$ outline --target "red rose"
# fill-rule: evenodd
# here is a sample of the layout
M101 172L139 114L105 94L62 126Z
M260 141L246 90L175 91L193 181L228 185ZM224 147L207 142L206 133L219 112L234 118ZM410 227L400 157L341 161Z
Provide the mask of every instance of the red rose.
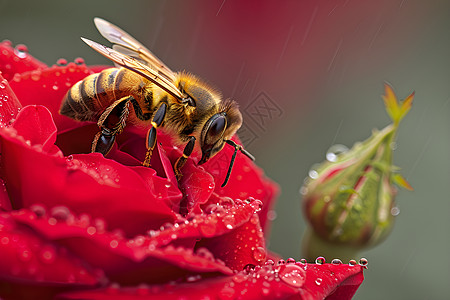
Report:
M141 166L145 153L145 132L129 126L118 138L118 142L106 158L97 153L89 153L91 141L98 130L97 124L76 122L58 114L61 100L69 87L89 74L100 71L102 67L88 67L81 62L48 67L30 56L24 47L11 48L9 41L0 44L0 121L1 177L3 186L0 190L0 296L5 299L30 298L87 299L180 299L235 299L286 298L311 299L351 297L363 280L362 266L338 264L307 264L290 260L273 264L265 248L264 234L268 225L267 214L277 193L277 188L248 158L238 154L228 186L221 188L233 150L227 147L201 167L196 165L199 158L194 155L182 169L183 176L180 182L176 181L172 166L181 153L162 132L158 132L158 145L152 157L152 169Z

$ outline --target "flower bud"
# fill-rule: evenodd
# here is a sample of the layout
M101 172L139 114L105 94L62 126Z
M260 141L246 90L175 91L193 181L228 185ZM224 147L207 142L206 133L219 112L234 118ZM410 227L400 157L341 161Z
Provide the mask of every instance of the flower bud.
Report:
M356 143L349 151L343 151L343 146L334 146L327 155L327 160L311 170L301 190L303 197L303 206L304 212L312 228L313 234L324 241L339 246L351 247L359 249L377 244L383 240L389 233L394 223L396 190L395 183L408 189L412 189L403 177L397 173L398 169L392 163L393 150L395 143L395 135L400 121L409 110L413 99L413 94L409 95L400 105L390 86L386 85L384 97L386 108L394 123L380 131L374 130L371 137L361 143Z

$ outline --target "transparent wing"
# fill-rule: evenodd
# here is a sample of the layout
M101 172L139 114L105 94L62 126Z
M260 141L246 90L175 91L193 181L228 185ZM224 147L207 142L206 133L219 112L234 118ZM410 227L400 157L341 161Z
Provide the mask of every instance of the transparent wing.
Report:
M101 54L114 62L118 65L122 67L126 68L142 76L158 86L173 96L181 101L184 95L178 90L171 80L159 74L158 70L153 69L151 65L144 64L135 58L128 56L108 47L105 46L85 38L80 38L92 48Z
M155 68L162 75L173 81L175 77L174 73L147 48L125 31L113 24L100 18L94 18L94 22L101 35L114 44L113 49L128 56L133 57L141 61L145 64L149 64Z

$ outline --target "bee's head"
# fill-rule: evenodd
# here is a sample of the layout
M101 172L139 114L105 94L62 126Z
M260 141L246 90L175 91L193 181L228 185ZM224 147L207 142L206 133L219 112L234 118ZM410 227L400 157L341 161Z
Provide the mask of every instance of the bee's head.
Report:
M242 116L238 109L236 102L227 100L220 104L219 112L214 114L207 120L202 129L200 136L200 145L202 153L202 157L199 164L203 164L223 149L225 142L231 138L242 125Z

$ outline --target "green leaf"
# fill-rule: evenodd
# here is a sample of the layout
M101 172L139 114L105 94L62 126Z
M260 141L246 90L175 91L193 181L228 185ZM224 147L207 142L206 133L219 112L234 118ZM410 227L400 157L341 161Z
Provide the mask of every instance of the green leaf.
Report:
M404 188L411 191L415 190L413 188L401 174L397 173L396 173L392 175L392 179L394 183L400 187Z

